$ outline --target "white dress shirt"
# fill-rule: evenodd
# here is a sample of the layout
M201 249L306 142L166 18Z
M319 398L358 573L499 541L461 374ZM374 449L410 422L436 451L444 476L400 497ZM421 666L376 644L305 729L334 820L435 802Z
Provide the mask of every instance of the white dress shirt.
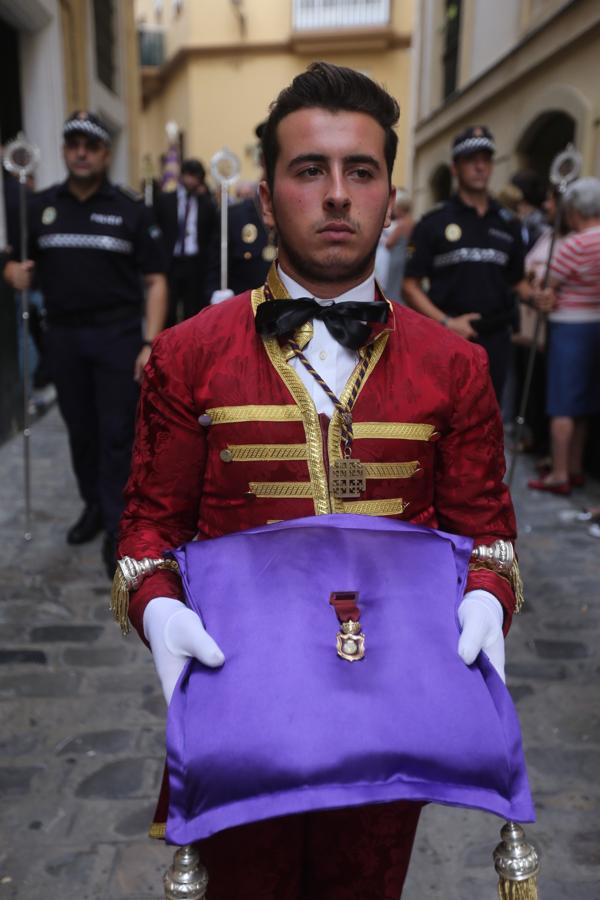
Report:
M332 337L322 321L316 319L312 321L313 329L313 337L303 350L303 354L339 399L359 359L357 351L345 348ZM324 413L331 418L335 408L333 402L297 357L293 356L289 362L304 384L316 407L317 413ZM333 299L335 303L343 301L363 301L372 302L375 298L375 278L373 274L362 283ZM286 274L282 268L278 267L279 278L292 299L312 297L311 293ZM315 297L315 300L328 303L332 301Z
M190 195L190 205L186 222L184 244L181 248L181 242L178 238L174 251L174 256L190 256L197 255L199 251L197 236L198 198L194 195ZM185 215L185 211L188 195L186 189L180 184L177 188L177 198L178 212L177 216L178 228L178 233Z

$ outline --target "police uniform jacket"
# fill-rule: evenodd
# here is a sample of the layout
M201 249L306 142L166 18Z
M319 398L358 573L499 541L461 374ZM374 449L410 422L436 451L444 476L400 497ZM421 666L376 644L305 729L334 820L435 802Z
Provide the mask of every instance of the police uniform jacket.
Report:
M275 521L334 512L389 516L474 537L476 543L492 543L496 538L515 539L515 520L508 490L502 481L504 470L502 423L489 376L485 352L417 313L391 303L387 325L374 326L372 358L352 411L354 439L352 454L366 465L367 488L358 500L339 500L331 494L328 482L329 461L342 458L341 415L319 416L303 383L287 361L291 352L284 342L258 337L253 323L256 310L266 297L259 288L208 309L158 336L146 368L118 556L159 557L167 549L196 538L203 540ZM155 596L182 596L178 576L161 570L145 580L131 596L129 615L143 640L143 611ZM473 565L467 587L490 590L503 604L507 629L516 601L509 579ZM287 296L273 266L268 282L273 297ZM310 323L298 331L295 339L304 347L313 328ZM340 398L344 402L356 381L357 367Z
M32 196L29 213L29 254L36 262L49 322L79 325L95 324L142 316L143 286L140 274L164 273L163 254L159 229L139 195L105 180L93 195L82 202L70 192L66 180Z
M506 329L513 316L512 286L522 279L524 272L524 250L519 221L491 197L485 215L480 216L474 208L464 203L457 194L425 215L415 227L409 243L409 256L404 276L429 280L428 295L432 302L446 314L453 317L472 312L480 313L483 320L481 324L474 322L474 326L481 334Z
M248 198L230 206L228 210L228 286L234 294L238 294L264 282L270 267L272 257L265 259L265 249L269 244L269 236L254 199ZM220 240L213 243L213 252L211 261L210 282L211 293L220 287Z

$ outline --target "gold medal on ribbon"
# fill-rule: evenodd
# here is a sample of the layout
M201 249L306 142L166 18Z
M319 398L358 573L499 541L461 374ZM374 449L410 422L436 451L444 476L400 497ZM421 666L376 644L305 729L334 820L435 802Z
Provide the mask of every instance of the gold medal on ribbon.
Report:
M365 655L365 636L362 631L360 622L350 620L341 624L341 629L336 636L336 648L338 656L347 661L353 662L363 659Z

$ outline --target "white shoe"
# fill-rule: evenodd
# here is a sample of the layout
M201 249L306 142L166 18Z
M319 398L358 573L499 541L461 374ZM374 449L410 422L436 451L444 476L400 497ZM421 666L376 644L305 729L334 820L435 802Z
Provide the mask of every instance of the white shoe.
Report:
M559 519L562 523L569 524L576 522L583 522L581 523L589 522L593 517L591 512L587 510L577 510L572 508L570 509L562 510L559 514Z
M600 524L598 523L594 523L589 527L588 532L591 536L596 538L600 538Z

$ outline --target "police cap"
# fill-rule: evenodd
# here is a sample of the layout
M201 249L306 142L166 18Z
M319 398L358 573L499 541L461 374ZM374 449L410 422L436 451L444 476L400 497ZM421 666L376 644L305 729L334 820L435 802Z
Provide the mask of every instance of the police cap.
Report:
M88 111L82 110L73 112L66 120L63 127L63 137L65 138L72 134L82 134L101 141L109 147L111 143L111 137L107 127L97 115Z
M452 159L454 160L460 157L465 157L481 151L486 151L493 155L496 149L493 136L489 129L485 126L471 126L458 133L453 141L452 148Z

